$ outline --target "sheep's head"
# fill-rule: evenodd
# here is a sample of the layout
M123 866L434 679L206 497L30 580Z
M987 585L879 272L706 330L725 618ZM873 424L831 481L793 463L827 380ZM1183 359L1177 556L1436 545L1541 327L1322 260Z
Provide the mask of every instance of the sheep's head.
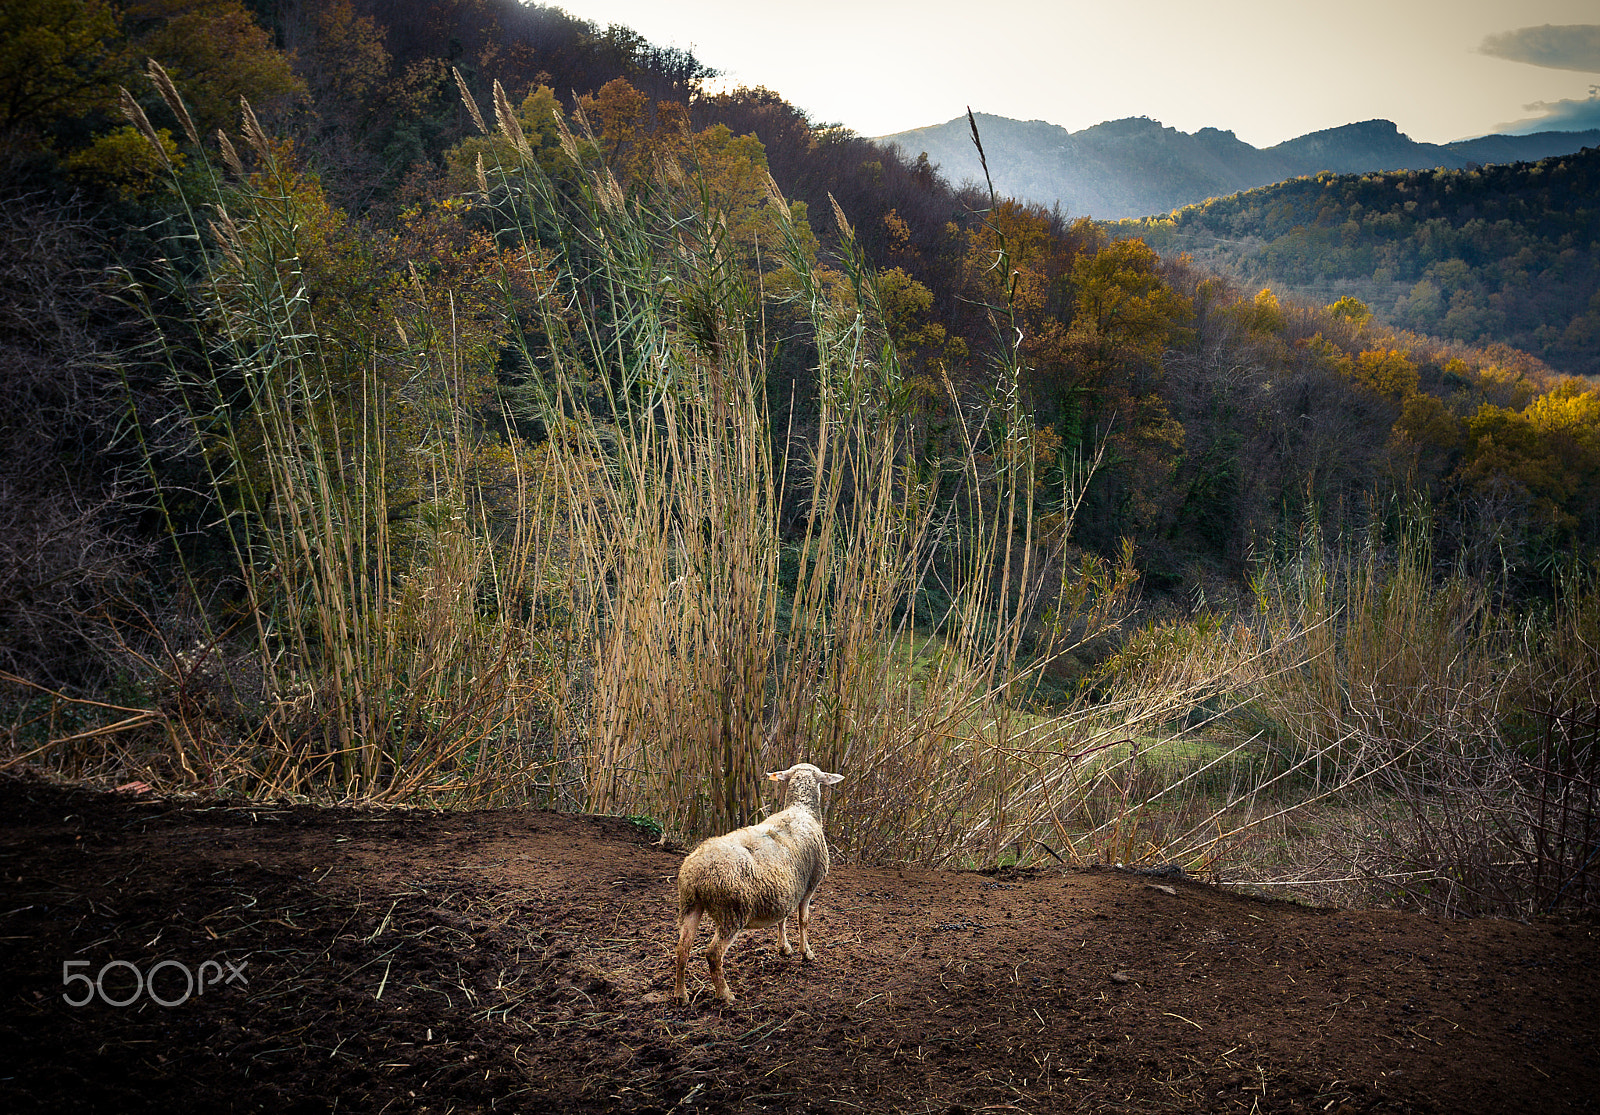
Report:
M835 784L842 781L844 775L826 772L809 763L798 763L784 771L767 773L768 779L785 784L785 805L803 803L815 810L820 808L821 786Z

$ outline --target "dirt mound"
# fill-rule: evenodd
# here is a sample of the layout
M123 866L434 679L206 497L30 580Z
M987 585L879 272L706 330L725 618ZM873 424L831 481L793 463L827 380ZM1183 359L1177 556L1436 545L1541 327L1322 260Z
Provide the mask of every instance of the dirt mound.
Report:
M815 965L778 958L774 930L745 935L729 958L736 1007L716 1009L697 958L690 1007L669 1004L676 855L624 820L517 811L439 813L156 801L0 777L0 1108L9 1111L788 1111L1585 1111L1600 1104L1600 935L1593 924L1442 921L1396 913L1319 910L1249 898L1184 880L1114 871L976 873L838 867L816 902Z

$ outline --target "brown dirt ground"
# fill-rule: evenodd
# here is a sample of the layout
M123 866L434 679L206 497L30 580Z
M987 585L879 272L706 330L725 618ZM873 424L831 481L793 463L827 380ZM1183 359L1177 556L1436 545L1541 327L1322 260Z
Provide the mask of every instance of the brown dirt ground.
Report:
M818 895L814 965L778 958L772 930L747 935L730 955L731 1010L714 1006L701 960L694 960L693 1002L670 1004L676 852L625 820L511 810L458 813L153 800L0 776L0 1111L1056 1111L1486 1112L1600 1110L1600 926L1555 921L1444 921L1392 912L1355 912L1268 902L1189 881L1114 870L963 872L839 867ZM87 985L64 982L66 960L98 975L111 960L150 972L161 1000L178 1001L187 987L181 966L243 961L243 982L224 980L176 1005L68 1005ZM121 1002L139 989L126 965L103 970L105 995Z

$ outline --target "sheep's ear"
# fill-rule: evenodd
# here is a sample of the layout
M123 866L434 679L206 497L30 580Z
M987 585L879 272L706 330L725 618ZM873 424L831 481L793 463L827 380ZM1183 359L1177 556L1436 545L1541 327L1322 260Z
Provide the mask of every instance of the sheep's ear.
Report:
M785 782L789 780L791 772L786 770L781 772L767 772L767 779L778 782Z
M843 780L843 774L823 772L819 772L818 779L825 784L835 784Z

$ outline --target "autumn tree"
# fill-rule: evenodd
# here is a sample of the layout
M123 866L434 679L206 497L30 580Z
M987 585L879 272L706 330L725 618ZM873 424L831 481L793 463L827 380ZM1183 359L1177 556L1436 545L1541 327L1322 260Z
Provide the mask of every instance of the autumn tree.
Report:
M209 137L219 128L232 129L238 123L240 99L248 100L260 116L277 107L286 107L289 99L305 91L287 59L239 0L128 0L123 10L122 23L130 48L141 61L147 57L157 59L171 76L200 135ZM150 97L153 107L160 100Z
M578 112L587 122L594 135L600 140L600 153L603 164L615 173L627 170L636 175L646 169L642 164L648 157L647 151L640 151L625 169L623 162L625 153L632 153L642 131L647 127L646 114L648 98L623 78L616 78L606 84L593 96L580 96L577 101Z
M1402 402L1417 391L1419 380L1418 368L1406 353L1394 348L1378 350L1364 351L1356 355L1351 373L1358 383L1393 401Z
M7 150L44 141L49 131L61 121L94 113L108 113L114 104L119 83L127 82L132 66L129 46L119 33L117 10L106 0L9 0L0 7L0 142Z
M329 188L347 205L361 210L378 198L387 202L411 168L430 159L429 140L435 134L446 130L459 112L447 62L437 54L398 59L388 48L389 29L380 19L392 21L400 17L394 10L366 11L351 0L329 0L325 3L289 6L282 21L285 44L293 55L296 72L308 83L310 111L296 118L294 133L307 153L314 154Z
M1468 447L1460 478L1481 494L1508 486L1526 500L1535 526L1568 534L1578 529L1591 540L1600 526L1600 394L1582 380L1568 379L1519 410L1485 404L1467 422Z
M1103 481L1110 499L1105 507L1119 531L1134 527L1152 527L1172 510L1171 476L1184 438L1183 426L1171 415L1162 392L1166 349L1182 337L1192 313L1189 303L1165 280L1159 256L1141 240L1119 240L1077 260L1072 270L1074 309L1067 341L1079 378L1081 432L1102 431L1109 437L1113 466Z
M168 163L181 163L179 148L236 121L242 97L262 111L287 105L303 88L283 55L238 0L133 0L116 7L98 0L21 0L0 7L0 144L15 151L28 148L59 163L79 184L90 179L134 196L152 191ZM155 124L166 154L161 158L116 109L119 87L132 89ZM186 123L170 113L141 73L150 59L161 65L188 107Z
M893 267L878 273L878 291L887 332L897 347L900 357L912 372L928 376L930 388L949 373L950 366L966 360L970 352L964 341L951 335L933 313L934 296L931 290L900 267Z
M1364 325L1372 319L1372 312L1366 304L1353 296L1345 295L1326 307L1327 311L1335 317L1342 318L1357 326Z

